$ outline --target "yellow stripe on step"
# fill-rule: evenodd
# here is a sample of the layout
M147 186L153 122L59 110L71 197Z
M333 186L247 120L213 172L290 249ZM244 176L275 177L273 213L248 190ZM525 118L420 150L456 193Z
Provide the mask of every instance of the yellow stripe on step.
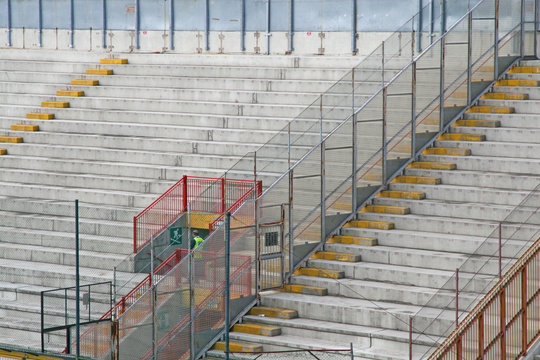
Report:
M423 184L436 185L441 183L441 179L436 177L413 176L398 176L391 182L400 183L419 184Z
M516 66L514 67L507 72L509 73L529 73L536 74L540 73L540 66Z
M421 192L398 191L395 190L390 190L386 191L381 191L378 195L377 193L377 197L394 198L400 198L409 199L420 200L425 198L425 193Z
M455 163L435 162L413 162L407 166L407 168L418 169L439 170L455 170L457 167Z
M486 93L480 98L482 99L486 99L505 100L528 100L529 98L527 94L511 93Z
M51 108L68 108L69 106L69 102L63 102L49 101L47 102L42 102L41 105L42 107Z
M39 131L39 126L37 125L26 125L18 124L14 124L12 125L11 126L11 130L18 131Z
M95 86L99 85L99 81L97 80L71 80L71 84L73 85L88 86Z
M279 291L294 293L309 295L321 296L325 296L328 294L328 290L325 288L311 286L295 284L286 284Z
M120 59L106 58L102 58L104 59L100 59L100 64L127 64L129 60L125 59Z
M514 113L514 108L510 107L488 106L474 106L465 111L468 113L496 113L507 114Z
M377 239L373 238L365 237L349 236L345 235L335 235L326 242L331 243L338 243L350 245L371 246L376 246L379 244L378 243Z
M312 257L314 259L331 260L335 261L350 262L359 262L360 260L360 255L345 253L326 251L320 251L315 253Z
M85 95L84 91L80 91L62 90L58 90L56 94L58 96L77 97L81 97Z
M26 118L29 119L50 120L55 118L55 116L54 114L46 113L27 113Z
M0 149L0 155L6 155L7 153L7 149Z
M250 334L264 336L276 336L281 334L281 328L277 327L257 324L247 323L241 324L234 324L232 331L237 332Z
M383 230L389 230L394 229L394 224L389 222L374 221L364 220L356 220L348 222L345 226L345 227L366 228L378 229Z
M409 214L411 210L407 207L396 206L378 205L366 205L362 210L361 208L361 212L379 213L394 214L402 215Z
M528 80L514 79L510 79L508 80L500 80L496 82L494 86L511 86L534 87L538 86L538 82L535 80Z
M0 136L0 142L7 143L21 143L23 142L23 138L21 137L3 136Z
M485 141L486 139L485 135L473 134L451 133L447 133L438 137L437 140L458 141Z
M296 270L294 274L297 275L316 277L329 278L336 279L340 279L344 277L344 273L343 271L314 268L301 268L297 270Z
M91 75L111 75L113 74L113 70L111 69L87 69L86 72L86 74Z
M429 155L437 155L458 156L467 156L471 155L471 150L469 149L455 148L426 148L422 153L422 154Z
M269 317L283 319L292 319L298 317L298 314L296 310L285 309L281 308L269 307L262 306L258 306L252 308L248 313L249 315Z
M498 120L456 120L452 126L463 127L486 127L493 128L500 127L500 121Z

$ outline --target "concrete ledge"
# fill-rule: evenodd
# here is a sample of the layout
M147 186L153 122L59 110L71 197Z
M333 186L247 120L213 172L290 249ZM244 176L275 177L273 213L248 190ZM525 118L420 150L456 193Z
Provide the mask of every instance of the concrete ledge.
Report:
M414 176L398 176L391 182L398 183L420 184L427 184L434 185L441 184L441 179L437 177Z
M21 143L23 142L23 138L21 137L3 136L0 136L0 142L7 143Z
M247 323L242 324L237 324L233 326L232 331L234 332L238 332L264 336L276 336L281 334L281 329L278 327L257 324Z
M410 209L406 207L394 206L372 205L368 205L359 211L363 212L382 213L389 213L403 215L408 214L410 213Z
M271 307L258 306L251 309L248 314L251 315L256 316L269 317L283 319L289 319L298 318L297 310L293 310Z
M57 96L77 97L81 97L85 95L84 91L78 91L62 90L58 90L56 93Z
M486 139L486 135L474 134L450 133L447 133L438 137L437 140L461 141L485 141Z
M50 108L68 108L69 106L69 102L59 102L51 101L47 101L45 102L41 102L41 106L43 107Z
M396 198L403 199L408 199L421 200L425 198L425 193L419 192L402 191L390 190L385 190L387 191L382 191L376 195L378 196L376 197Z
M390 230L394 228L394 224L393 223L377 221L356 220L348 222L344 227L366 228L378 229L383 230Z
M309 276L336 279L340 279L344 277L344 272L342 271L330 270L315 268L301 268L297 270L296 270L294 274L295 275Z
M82 86L95 86L99 85L99 80L71 80L71 85Z
M128 59L123 58L119 58L115 59L116 58L102 58L104 59L100 59L100 64L126 64L128 63Z
M458 120L451 126L472 127L485 127L496 128L501 126L501 125L500 121L496 120Z
M423 169L431 169L450 170L455 170L457 167L455 163L432 162L431 162L414 162L409 165L408 164L408 168Z
M364 237L353 236L341 235L335 235L326 242L331 243L336 243L356 245L365 246L377 246L378 242L376 238Z
M46 120L50 120L55 118L55 115L50 113L27 113L26 116L27 119L33 119Z
M232 352L236 352L255 353L262 352L263 348L261 345L249 344L233 342L229 342L229 350ZM216 350L225 351L226 347L225 342L217 342L214 346L215 351Z
M328 294L328 290L325 288L315 287L311 286L291 284L288 284L283 287L280 291L285 292L302 294L309 295L321 296L325 296Z
M10 126L11 130L18 131L39 131L39 126L37 125L29 125L15 124Z
M359 255L352 254L346 253L334 252L324 251L320 251L315 253L312 257L312 259L320 259L337 261L348 262L359 262L361 259Z
M91 75L111 75L113 74L113 70L111 69L87 69L86 72L86 74Z
M471 150L469 149L455 148L429 148L425 150L421 153L428 155L442 155L461 156L467 156L471 155Z

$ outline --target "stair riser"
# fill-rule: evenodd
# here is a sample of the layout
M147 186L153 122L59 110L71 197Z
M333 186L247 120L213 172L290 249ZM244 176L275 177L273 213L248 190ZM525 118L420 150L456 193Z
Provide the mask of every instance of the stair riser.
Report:
M540 159L540 146L531 144L524 145L516 144L505 144L481 142L470 142L466 144L462 144L458 142L444 141L436 141L435 144L439 147L457 147L470 149L474 156L494 156L518 158L536 159Z
M540 128L540 123L536 121L537 115L533 114L480 114L466 113L464 117L465 119L478 120L493 120L500 121L502 128L506 128L511 127L520 128L524 127L536 129Z
M523 143L536 143L540 132L538 129L531 128L533 129L491 128L469 127L451 127L450 130L453 133L457 133L478 134L486 136L487 141L493 141Z

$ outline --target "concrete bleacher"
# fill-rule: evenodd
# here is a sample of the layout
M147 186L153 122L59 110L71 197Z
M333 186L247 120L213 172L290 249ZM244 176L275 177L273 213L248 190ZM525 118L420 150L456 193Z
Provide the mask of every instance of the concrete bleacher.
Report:
M75 285L74 229L74 199L80 200L81 283L112 281L113 267L132 252L133 217L184 175L219 176L248 152L256 150L361 60L357 57L318 57L175 55L129 54L127 64L99 64L107 55L72 51L18 50L0 50L0 138L0 149L6 150L0 159L0 342L40 348L39 295L41 290ZM116 274L120 283L136 284L141 278L129 273L120 272ZM113 75L86 75L86 69L113 69ZM98 86L71 85L71 80L99 80ZM41 107L42 102L69 102L68 108ZM39 131L14 131L12 125L39 126ZM55 114L52 119L28 119L28 113ZM58 96L57 91L84 91L84 96ZM271 182L277 174L269 169L262 181ZM120 295L132 289L125 285ZM325 124L327 132L333 124ZM318 121L307 117L304 121Z
M268 292L261 297L261 306L289 310L294 316L275 316L275 310L263 309L245 315L241 321L254 327L236 327L231 333L231 340L261 351L273 351L287 349L347 349L352 342L358 359L409 359L409 316L415 315L413 327L413 358L418 360L443 340L442 336L455 324L455 271L467 260L467 266L460 269L459 315L461 320L498 277L498 237L494 236L479 248L489 235L497 231L500 222L540 184L540 144L538 115L540 97L538 68L540 61L522 61L520 66L534 66L530 70L511 71L504 79L529 80L529 83L513 84L499 82L491 91L496 94L483 97L476 105L504 107L500 113L473 107L462 119L482 121L459 121L449 128L449 134L471 134L463 139L445 135L440 138L382 192L345 227L325 245L324 251L315 255L292 278L292 286L286 286L284 290ZM529 224L505 223L502 228L502 240L506 242L502 255L503 268L512 263L527 247L528 241L536 239L540 231L540 223L530 220ZM535 212L536 208L524 207L521 211L524 219ZM503 93L526 94L511 100L504 100ZM419 334L414 329L421 329L431 322L426 334ZM211 350L210 355L223 356L220 350ZM462 289L477 272L475 279Z

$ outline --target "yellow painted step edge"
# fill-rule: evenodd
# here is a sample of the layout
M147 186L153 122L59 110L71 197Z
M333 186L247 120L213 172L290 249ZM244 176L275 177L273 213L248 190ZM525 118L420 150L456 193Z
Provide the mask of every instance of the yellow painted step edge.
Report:
M353 245L370 246L376 246L379 244L378 243L377 239L373 238L365 237L347 236L341 235L336 235L326 241L329 243L337 243Z
M410 213L410 209L407 207L396 206L378 205L366 205L365 207L361 209L361 212L379 213L392 214L405 215Z
M75 79L70 81L72 85L87 86L95 86L99 85L99 80L89 80Z
M312 257L312 259L319 259L335 261L350 262L358 262L361 260L359 255L347 253L334 252L330 251L319 251L321 252L316 252Z
M39 131L39 126L37 125L26 125L18 124L14 124L12 125L11 126L11 130L16 131Z
M286 284L279 291L294 293L309 295L321 296L325 296L328 294L328 290L325 288L311 286L295 284Z
M445 133L447 134L443 134L437 138L437 140L458 141L484 141L486 140L486 136L482 134L473 134L451 133Z
M294 310L279 308L261 306L257 306L252 308L248 313L249 315L258 316L262 316L283 319L292 319L298 317L298 314L296 310Z
M58 90L56 94L57 96L76 97L81 97L85 95L84 91L63 90Z
M331 270L316 268L301 268L297 270L296 270L294 274L294 275L298 275L316 277L336 279L340 279L344 277L344 273L343 271L335 270Z
M42 107L49 108L68 108L69 106L69 102L61 102L49 101L47 102L42 102L41 105Z
M444 170L453 170L457 169L457 165L455 163L435 162L413 162L407 166L407 168L416 169L423 169Z
M441 183L441 179L436 177L413 176L412 176L399 176L397 177L391 182L400 183L425 184L427 184L436 185Z
M353 220L346 224L345 223L345 227L367 228L371 228L383 230L389 230L394 229L394 223L376 221L362 220Z
M111 75L113 74L113 70L111 69L87 69L86 72L86 74L91 75Z
M27 113L26 118L29 119L49 120L53 119L55 118L55 114L47 113Z
M500 121L498 120L456 120L452 126L457 127L486 127L493 128L500 127Z
M471 150L469 149L455 148L426 148L422 153L422 154L431 155L440 155L459 156L467 156L471 155Z
M7 143L21 143L23 142L23 138L21 137L3 136L0 136L0 142Z
M538 82L535 80L526 80L514 79L510 79L508 80L500 80L496 82L494 86L513 86L534 87L538 86Z
M500 93L495 92L491 93L487 93L483 95L482 95L481 99L486 99L505 100L528 100L529 98L527 94L513 93Z
M118 58L119 59L109 58L102 58L104 59L100 59L100 64L126 64L128 63L128 59Z
M386 191L382 191L376 196L378 197L395 198L400 198L411 199L420 200L425 199L425 193L421 192L398 191L396 190L384 190Z
M510 107L498 106L474 106L465 111L468 113L496 113L507 114L514 113L514 108Z
M264 336L276 336L281 334L281 328L272 326L256 324L248 323L244 323L242 324L235 324L232 329L233 332L237 332L250 334Z
M262 352L263 348L261 345L249 344L233 342L229 342L229 351L231 352L250 353L255 353ZM214 349L220 351L224 351L226 350L226 346L225 342L218 342L214 345Z
M0 155L7 155L7 149L0 149Z

